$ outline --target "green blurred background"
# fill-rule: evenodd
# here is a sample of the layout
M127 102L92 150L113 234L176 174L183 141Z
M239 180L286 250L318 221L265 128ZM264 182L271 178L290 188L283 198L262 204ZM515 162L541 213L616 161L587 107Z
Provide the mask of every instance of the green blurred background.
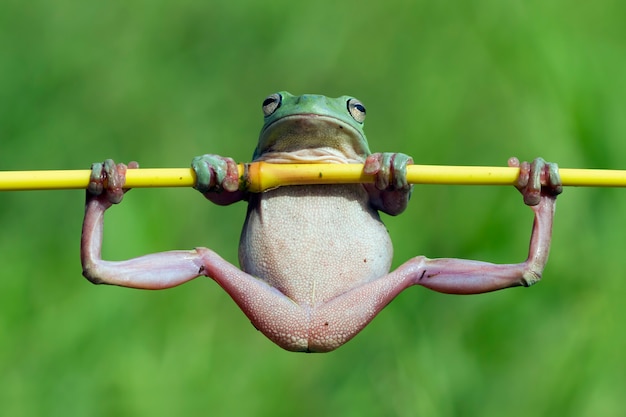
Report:
M514 1L270 1L29 1L4 0L0 5L0 170L81 169L105 158L139 161L144 167L186 167L195 154L218 153L249 161L262 121L260 105L265 96L276 91L357 96L368 108L367 132L372 151L398 151L413 155L419 164L504 165L511 155L527 160L539 155L568 168L626 168L626 31L624 2ZM623 414L625 375L626 189L567 189L559 199L551 258L541 283L533 287L470 297L441 295L418 287L405 291L351 342L333 353L314 355L286 353L262 337L215 282L203 278L171 290L155 292L93 286L82 278L78 252L84 195L78 191L0 193L0 414L8 416L169 416L173 415L504 416L594 416ZM416 188L408 211L396 218L384 217L396 246L394 267L415 255L467 258L506 263L524 260L533 216L513 188L423 186ZM108 213L104 253L107 259L121 259L157 251L209 246L234 263L246 206L216 207L190 189L135 190Z

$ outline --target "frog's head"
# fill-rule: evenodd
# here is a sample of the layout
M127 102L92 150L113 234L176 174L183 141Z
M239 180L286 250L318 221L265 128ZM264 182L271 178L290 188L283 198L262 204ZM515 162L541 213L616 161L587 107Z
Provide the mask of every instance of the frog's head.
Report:
M287 92L279 92L269 96L263 101L264 123L253 159L267 152L290 152L306 149L326 147L334 148L347 153L356 154L363 159L370 154L366 137L363 132L363 124L366 113L365 106L358 100L348 96L331 98L320 95L308 95L294 96Z

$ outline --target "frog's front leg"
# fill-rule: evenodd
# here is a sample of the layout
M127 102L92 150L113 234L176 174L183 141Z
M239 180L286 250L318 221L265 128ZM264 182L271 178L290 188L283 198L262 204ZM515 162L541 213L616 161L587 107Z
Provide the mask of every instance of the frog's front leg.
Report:
M535 215L528 257L523 263L500 265L476 261L457 259L428 259L424 257L417 257L405 263L394 272L412 276L417 284L443 293L468 294L482 293L517 286L529 286L540 280L548 258L556 200L556 196L563 191L556 164L547 163L539 158L531 164L525 162L520 164L516 158L510 158L509 166L520 167L520 176L518 180L517 187L523 195L525 203L530 206Z
M413 164L413 159L407 155L400 153L376 153L367 157L364 166L364 173L370 175L375 175L375 183L363 185L368 192L370 197L370 203L373 208L384 212L390 215L397 215L404 211L407 206L410 196L412 192L413 186L407 182L406 175L407 165Z
M239 174L237 164L232 158L224 157L213 154L206 154L193 158L191 165L196 175L196 184L194 188L201 192L204 196L215 204L226 205L245 199L246 197L245 193L239 190Z

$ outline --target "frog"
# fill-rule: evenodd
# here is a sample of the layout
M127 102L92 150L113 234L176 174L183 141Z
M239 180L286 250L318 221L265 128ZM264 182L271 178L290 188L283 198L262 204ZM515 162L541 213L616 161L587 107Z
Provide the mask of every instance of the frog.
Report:
M116 163L110 159L92 165L81 238L81 259L84 276L93 283L145 289L164 289L174 287L199 277L208 277L224 289L258 330L284 350L299 352L330 352L345 344L369 324L399 293L412 286L421 286L438 292L454 294L477 294L514 287L533 285L541 279L550 248L556 198L563 190L557 164L537 158L530 162L521 162L515 157L508 159L508 166L520 168L515 185L535 215L527 260L513 265L455 258L431 258L421 255L409 259L392 271L393 245L379 212L395 216L406 210L414 186L407 182L407 167L415 162L409 155L393 152L371 153L363 128L367 110L362 102L350 95L333 98L313 94L295 95L282 91L268 96L262 103L264 122L251 160L269 163L361 163L365 174L373 176L373 183L302 185L283 186L262 192L251 192L242 187L236 162L233 158L210 154L195 157L191 164L197 179L194 187L213 204L228 205L241 201L247 202L248 207L239 242L239 268L207 247L155 253L120 261L104 261L101 256L104 214L112 205L120 203L128 190L124 187L127 169L138 169L138 163Z

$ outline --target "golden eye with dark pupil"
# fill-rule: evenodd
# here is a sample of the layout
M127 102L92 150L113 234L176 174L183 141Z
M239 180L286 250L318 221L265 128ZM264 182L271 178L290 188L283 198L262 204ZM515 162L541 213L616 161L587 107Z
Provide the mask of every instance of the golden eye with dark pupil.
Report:
M347 108L351 116L359 123L363 123L365 119L366 114L366 110L364 105L357 99L352 98L347 101Z
M274 93L265 99L262 104L262 109L265 117L267 117L274 113L280 106L282 101L282 97L279 93Z

